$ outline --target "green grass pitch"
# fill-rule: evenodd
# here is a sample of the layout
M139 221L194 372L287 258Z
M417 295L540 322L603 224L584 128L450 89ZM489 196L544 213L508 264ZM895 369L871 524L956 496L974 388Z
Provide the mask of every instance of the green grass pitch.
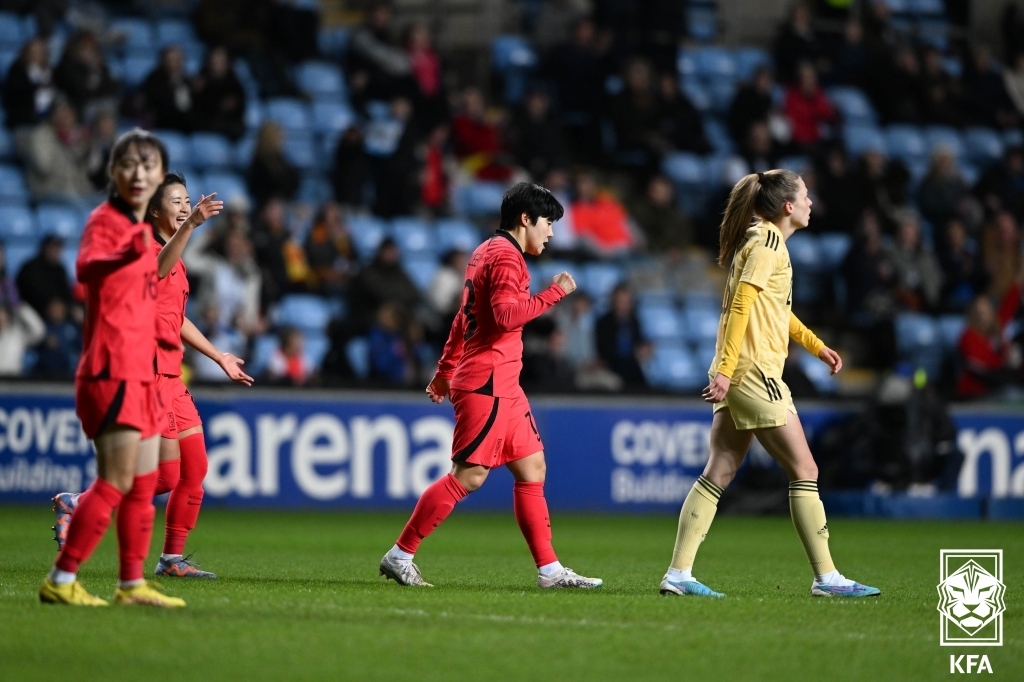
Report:
M676 519L666 516L554 515L555 545L563 562L586 575L603 576L606 587L594 592L539 592L534 567L511 514L454 514L422 547L416 561L435 589L409 590L377 577L377 563L400 529L406 514L205 510L189 544L205 568L218 572L220 580L207 582L162 581L167 590L188 600L188 609L173 612L144 607L74 608L39 605L35 592L53 557L48 508L0 506L0 680L157 680L503 680L783 680L948 680L950 654L988 654L997 680L1024 680L1024 526L1016 524L873 522L830 518L833 554L842 572L884 590L877 600L810 599L808 565L788 518L718 518L698 557L697 576L729 596L724 600L661 598L656 589L671 553ZM939 549L1003 548L1007 606L1003 648L940 648L936 590ZM105 597L113 592L116 558L113 528L80 575L87 588ZM158 531L147 565L151 571L163 532Z

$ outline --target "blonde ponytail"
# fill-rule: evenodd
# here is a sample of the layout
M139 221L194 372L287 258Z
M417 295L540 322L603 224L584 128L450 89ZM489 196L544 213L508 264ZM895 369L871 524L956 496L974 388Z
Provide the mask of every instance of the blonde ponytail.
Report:
M742 245L746 230L759 218L771 220L779 216L785 203L794 200L799 189L799 175L789 170L778 169L762 173L754 173L743 177L732 189L720 228L720 246L718 262L720 266L726 267L735 253Z

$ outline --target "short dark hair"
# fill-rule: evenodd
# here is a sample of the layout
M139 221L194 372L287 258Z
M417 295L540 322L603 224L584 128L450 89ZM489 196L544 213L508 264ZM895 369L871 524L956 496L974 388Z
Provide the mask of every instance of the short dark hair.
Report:
M186 179L182 173L174 171L168 171L163 180L156 190L147 207L145 218L146 221L152 224L152 220L153 212L158 209L168 187L175 184L179 184L187 188Z
M167 170L169 163L167 148L157 136L150 132L137 127L122 134L116 141L111 150L108 168L108 175L112 175L113 168L125 155L133 144L139 147L149 147L156 150L160 157L163 169Z
M523 182L515 185L504 194L500 213L501 217L500 230L511 230L517 227L520 215L526 213L531 222L536 222L541 216L554 222L562 218L564 210L560 203L549 190L537 184Z

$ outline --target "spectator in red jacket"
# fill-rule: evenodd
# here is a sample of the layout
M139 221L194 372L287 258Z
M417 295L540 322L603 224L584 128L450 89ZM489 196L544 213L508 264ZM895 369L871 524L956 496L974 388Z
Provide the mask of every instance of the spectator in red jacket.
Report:
M836 122L836 111L818 83L817 72L811 63L801 63L798 72L798 82L787 89L785 100L785 112L791 123L793 143L804 148L811 148L824 138L823 127Z
M1016 312L1021 300L1021 286L1016 282L1005 294L997 311L993 306L991 299L985 295L977 297L970 308L967 327L960 338L958 349L963 366L956 388L958 398L978 398L991 394L995 389L1020 377L1021 353L1004 339L1005 328Z

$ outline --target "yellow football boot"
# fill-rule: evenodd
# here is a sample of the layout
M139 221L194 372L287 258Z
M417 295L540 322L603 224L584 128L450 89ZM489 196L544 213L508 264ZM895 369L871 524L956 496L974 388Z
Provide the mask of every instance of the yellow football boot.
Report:
M42 603L75 605L76 606L107 606L108 602L91 594L76 580L72 582L59 585L47 578L41 586L39 592L39 598Z
M169 608L186 607L186 602L179 598L169 596L158 591L156 583L145 581L141 584L128 588L118 587L113 598L115 603L129 605L133 604L155 606Z

